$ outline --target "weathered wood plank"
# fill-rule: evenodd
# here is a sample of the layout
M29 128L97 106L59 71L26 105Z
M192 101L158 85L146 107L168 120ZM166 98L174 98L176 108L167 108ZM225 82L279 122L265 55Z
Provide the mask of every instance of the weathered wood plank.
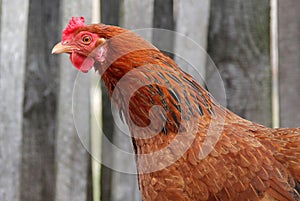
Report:
M21 154L22 133L23 111L24 82L26 54L25 55L26 47L27 28L28 16L28 0L2 0L0 13L1 17L1 31L0 40L1 44L0 51L0 92L1 96L0 109L0 200L6 201L19 200L20 196L20 176ZM16 12L18 16L16 18Z
M120 1L118 0L113 0L107 1L105 0L101 0L100 6L101 10L100 12L101 16L101 22L106 24L113 25L119 25L119 21L120 5Z
M121 1L120 10L120 15L119 21L121 26L128 29L132 29L151 28L152 26L153 18L153 14L154 0L148 0L144 1L136 0L123 0ZM140 32L145 34L141 35L150 42L152 38L152 32L148 31L146 32Z
M42 201L53 201L54 197L55 173L55 161L54 154L55 144L56 110L56 104L58 87L57 86L59 68L58 67L58 57L51 56L50 51L54 42L59 40L60 36L58 30L57 21L59 21L59 1L57 0L43 2L39 0L31 0L29 8L29 18L27 44L27 65L25 81L24 115L23 128L22 153L21 178L21 200ZM41 27L46 27L48 28L41 31Z
M271 126L271 85L270 50L270 20L270 0L241 1L237 0L229 0L225 1L211 0L211 9L210 24L208 46L208 52L215 63L223 79L226 91L227 99L227 107L236 113L250 120L263 124L267 126ZM210 79L211 75L208 71L207 80L211 87L213 84L214 80ZM214 95L218 97L218 89L214 89Z
M174 0L175 4L174 6L175 10L176 28L176 32L182 34L192 40L201 47L199 48L195 47L189 40L183 39L183 37L176 33L175 42L175 52L178 56L175 57L175 61L187 72L192 75L198 80L201 81L201 76L205 79L206 53L207 43L208 27L210 11L210 0ZM194 71L192 67L195 67Z
M68 200L77 201L86 201L91 199L87 197L88 187L88 177L90 157L87 151L83 146L89 143L90 129L90 125L89 120L90 116L89 85L89 75L82 75L76 80L76 76L79 72L72 66L67 55L62 55L60 62L60 82L58 106L57 132L56 143L56 157L57 161L56 190L55 201L62 201ZM63 29L70 20L72 16L85 16L87 23L91 23L92 2L81 0L77 1L63 0L61 7ZM74 99L72 99L73 88L76 81L79 83L74 92ZM81 136L84 143L80 141L77 130ZM73 117L77 120L77 125L74 124ZM76 119L80 117L80 121Z
M280 119L282 127L300 127L300 84L299 80L300 72L300 13L300 0L289 0L285 1L281 0L277 3L279 3L279 60L280 100Z

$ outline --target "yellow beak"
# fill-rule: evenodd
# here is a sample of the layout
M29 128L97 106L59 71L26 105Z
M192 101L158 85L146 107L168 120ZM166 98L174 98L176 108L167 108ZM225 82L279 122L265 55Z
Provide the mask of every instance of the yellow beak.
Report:
M73 47L72 47L68 45L64 45L60 42L58 43L54 46L52 50L52 54L56 54L67 53L72 53Z

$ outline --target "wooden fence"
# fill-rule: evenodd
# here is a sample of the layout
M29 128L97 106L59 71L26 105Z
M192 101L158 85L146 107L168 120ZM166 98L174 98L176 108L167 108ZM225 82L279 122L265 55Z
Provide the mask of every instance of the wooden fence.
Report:
M97 164L90 156L84 145L89 144L95 146L95 139L99 149L102 141L98 138L86 139L84 144L79 138L73 119L73 113L80 113L82 121L78 125L83 133L95 133L91 110L93 106L89 98L91 86L95 87L95 78L83 80L80 87L76 89L76 105L72 105L73 86L78 72L71 65L66 55L59 57L51 55L52 46L61 39L61 31L72 16L85 16L88 23L95 21L122 26L131 29L150 27L167 29L182 33L192 39L205 49L215 63L222 77L226 91L227 107L246 118L268 126L272 126L272 115L278 115L281 127L295 127L300 125L300 0L278 0L278 16L271 18L271 0L240 1L236 0L147 0L143 1L133 0L96 0L92 1L82 0L73 1L69 0L0 0L0 119L0 200L7 201L17 200L44 201L64 201L117 200L124 201L140 200L136 176L112 170L108 167ZM114 123L109 100L104 89L98 103L102 106L102 119L103 131L107 139L126 150L130 150L130 140L121 135ZM174 52L184 52L184 58L197 63L208 84L214 86L214 75L204 67L207 58L195 55L195 51L189 48L175 37L167 37L162 40ZM101 147L98 151L102 159L115 166L124 166L135 169L133 161L123 161L103 143ZM160 35L154 32L146 37L158 46L162 42ZM272 61L271 52L278 52L279 65L277 74ZM274 78L279 78L278 97L272 98ZM278 23L278 41L272 33L271 20ZM279 101L279 114L272 112L272 104ZM278 47L271 45L273 41L278 42ZM218 87L213 90L218 98Z

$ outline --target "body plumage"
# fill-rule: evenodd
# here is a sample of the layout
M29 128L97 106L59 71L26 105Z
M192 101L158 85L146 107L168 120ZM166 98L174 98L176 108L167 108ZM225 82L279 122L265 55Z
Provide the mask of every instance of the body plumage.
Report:
M139 186L142 193L143 200L235 200L278 200L283 201L300 200L299 190L300 182L300 129L271 129L241 118L222 106L203 88L189 75L182 71L174 61L135 33L119 27L105 25L101 24L85 25L83 18L73 18L63 33L63 38L61 43L54 47L53 53L69 53L71 61L79 70L85 72L94 67L99 73L111 97L112 102L116 104L121 114L129 126L136 155L136 160L139 177Z

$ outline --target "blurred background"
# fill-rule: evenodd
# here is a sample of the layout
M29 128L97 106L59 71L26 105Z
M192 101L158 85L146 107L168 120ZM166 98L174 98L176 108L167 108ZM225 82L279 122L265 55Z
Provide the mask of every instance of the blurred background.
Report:
M66 55L58 56L51 55L51 49L61 38L61 32L72 16L85 16L87 24L99 22L120 26L131 29L146 28L162 28L178 32L192 39L207 51L221 75L226 92L227 107L236 113L248 119L270 127L295 127L300 125L300 0L253 0L249 1L233 0L108 0L0 0L0 127L0 201L7 201L111 201L129 201L140 200L136 176L112 170L93 159L78 136L73 119L72 98L74 83L78 72L71 65ZM80 111L82 121L78 125L87 136L85 140L93 153L114 166L134 169L134 161L125 161L106 147L97 125L101 125L106 138L123 149L131 150L130 139L121 135L114 123L109 100L105 91L98 85L95 73L91 72L87 75L90 79L82 81L76 92L76 111ZM214 76L207 66L207 58L195 55L195 51L174 37L160 38L159 34L153 32L146 37L156 45L164 42L173 52L184 51L184 58L199 63L199 68L207 84L214 85ZM218 86L211 92L218 98ZM98 99L95 99L95 88L97 88ZM94 114L100 118L93 118Z

